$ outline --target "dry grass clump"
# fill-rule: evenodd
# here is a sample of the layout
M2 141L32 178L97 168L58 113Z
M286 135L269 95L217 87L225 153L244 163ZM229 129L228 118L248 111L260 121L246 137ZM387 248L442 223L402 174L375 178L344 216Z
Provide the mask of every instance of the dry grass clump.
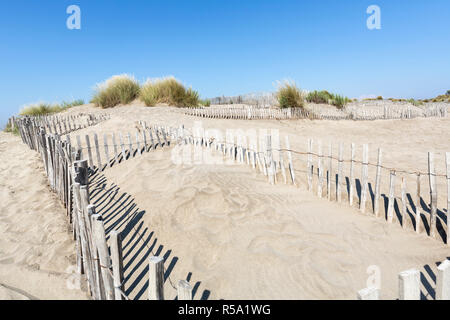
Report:
M296 85L295 82L287 80L283 82L278 82L278 90L276 94L277 99L279 103L280 108L304 108L304 99L300 90Z
M85 104L83 103L85 102L81 99L77 100L70 102L63 102L59 104L40 103L32 104L26 106L20 111L20 115L25 116L41 116L61 112L66 110L72 107Z
M311 103L324 104L328 104L336 106L339 109L343 108L346 104L352 101L352 100L344 96L339 95L330 93L329 92L325 90L321 91L315 91L317 90L311 92L310 91L306 97L306 100Z
M140 93L140 99L148 106L153 106L159 103L165 103L172 106L181 107L196 107L200 104L199 93L191 88L186 89L178 80L173 77L166 77L168 78L149 80L142 86Z
M131 76L126 74L114 76L101 83L96 86L96 91L92 100L90 101L97 106L103 108L108 108L113 107L120 104L127 104L134 100L134 99L138 97L140 90L140 86L138 82Z

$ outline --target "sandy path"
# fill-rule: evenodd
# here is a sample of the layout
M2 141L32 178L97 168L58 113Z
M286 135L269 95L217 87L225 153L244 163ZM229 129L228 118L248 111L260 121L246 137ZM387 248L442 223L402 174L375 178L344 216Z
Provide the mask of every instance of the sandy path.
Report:
M0 299L87 299L86 294L78 289L70 290L67 286L67 281L72 279L71 272L75 270L75 247L68 231L68 226L64 213L64 209L48 187L42 163L37 153L28 149L22 142L20 138L6 133L0 132L0 275Z

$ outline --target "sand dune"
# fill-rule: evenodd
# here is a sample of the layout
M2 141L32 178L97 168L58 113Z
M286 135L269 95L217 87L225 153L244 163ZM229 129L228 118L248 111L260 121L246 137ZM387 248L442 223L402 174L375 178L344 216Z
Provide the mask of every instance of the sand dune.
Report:
M436 264L447 257L448 247L438 240L430 239L425 233L415 234L411 225L404 231L398 223L389 225L381 218L361 214L359 210L349 207L346 199L340 204L323 199L306 190L305 155L293 155L299 187L284 184L270 185L264 176L247 166L205 165L177 165L172 162L170 149L159 149L117 164L91 177L92 202L104 217L107 234L114 229L120 230L124 237L125 291L132 299L145 299L147 295L149 255L157 255L165 257L166 277L165 288L167 300L175 298L177 294L172 287L179 279L187 279L194 287L194 299L355 299L356 291L367 286L368 269L376 265L381 273L381 299L397 299L397 274L412 267L422 270L422 291L425 298L433 298ZM345 143L345 158L349 157L351 141L358 145L357 160L361 160L361 144L369 143L370 162L376 162L376 148L383 147L384 165L409 170L427 171L426 151L434 151L437 156L437 172L444 172L443 153L449 150L450 120L436 118L405 120L355 121L263 120L259 121L203 119L183 115L168 107L146 107L135 103L102 111L89 105L71 108L66 114L107 112L111 114L111 119L91 127L71 133L72 142L77 135L97 133L102 141L103 134L130 132L133 138L139 119L148 124L191 127L200 119L204 128L216 128L224 131L229 128L279 129L282 136L290 135L291 149L305 151L308 138L321 139L326 153L330 141L336 156L339 141ZM2 148L11 153L5 159L22 157L24 162L8 161L8 170L22 177L20 184L11 184L9 188L15 192L27 190L18 203L8 189L8 178L2 176L1 199L10 199L3 205L1 226L14 239L24 237L19 243L0 243L1 259L9 264L0 274L10 281L6 285L25 290L30 296L43 297L36 285L19 286L20 281L12 281L5 270L12 270L11 275L22 271L22 265L39 264L39 272L46 270L63 272L74 263L74 245L64 228L68 228L61 207L47 190L44 175L35 174L42 168L37 156L9 136L2 137ZM39 230L36 222L13 220L12 212L27 212L28 208L38 209ZM388 179L385 171L382 178L382 193L386 195ZM408 177L408 192L414 193L413 177ZM65 276L52 274L57 287ZM445 208L445 197L441 195L438 205L440 209ZM439 190L444 190L445 179L438 179ZM21 242L39 243L33 250ZM0 294L21 296L20 290ZM422 196L427 201L426 176ZM84 294L73 291L74 298L81 298ZM370 182L374 177L374 170L369 168ZM355 173L358 179L362 168L358 166ZM44 226L51 232L37 233ZM347 165L343 174L349 175Z

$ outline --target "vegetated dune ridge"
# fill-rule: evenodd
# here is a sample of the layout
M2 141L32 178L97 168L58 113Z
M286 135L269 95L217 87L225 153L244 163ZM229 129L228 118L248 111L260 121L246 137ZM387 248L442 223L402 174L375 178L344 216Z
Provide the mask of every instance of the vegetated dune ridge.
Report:
M42 162L36 152L29 150L19 137L6 133L0 132L0 280L0 299L85 299L89 297L81 290L69 289L66 282L73 283L72 274L75 270L75 246L70 234L64 210L59 201L50 191L46 179Z
M417 236L412 230L412 224L409 220L406 231L395 220L393 225L373 216L369 196L367 216L362 215L358 209L349 207L344 193L344 203L328 202L305 190L305 157L293 157L300 186L269 185L264 177L247 166L199 165L177 166L170 161L171 151L157 150L113 166L96 178L100 183L94 186L99 190L94 200L101 204L100 211L107 215L106 228L127 229L126 223L117 224L114 220L133 213L133 219L137 220L134 231L127 231L125 238L125 272L127 293L133 298L147 298L147 258L153 254L164 256L172 285L178 280L188 278L194 287L194 298L255 299L355 299L357 290L366 287L369 266L379 266L383 299L396 299L398 292L398 273L409 268L419 268L423 273L422 289L425 296L433 295L433 291L436 263L447 258L448 250L442 239L432 240L423 232ZM357 143L357 160L361 160L361 143L369 143L370 162L376 162L376 149L382 146L384 153L384 165L402 169L427 171L427 151L436 152L438 173L444 172L443 153L450 150L450 119L429 118L408 120L352 121L260 121L201 119L180 114L176 109L165 107L148 108L136 103L107 110L112 116L110 120L95 126L73 133L71 137L96 132L100 135L130 132L134 140L136 121L143 120L150 124L177 126L183 123L188 129L197 121L201 121L204 127L224 130L228 128L279 128L282 137L287 133L291 140L291 149L305 151L308 137L322 139L326 155L329 140L334 143L333 153L337 156L337 142L345 142L346 160L350 155L349 143ZM74 108L68 112L101 112L90 105ZM167 298L174 298L176 294L167 278L165 285ZM427 178L423 177L422 198L428 203ZM384 172L382 178L382 194L387 194L388 173ZM438 179L439 190L445 190L445 179ZM445 194L439 198L439 208L444 208ZM415 186L412 182L407 191L414 195ZM369 180L374 181L374 170L370 167ZM361 169L358 165L354 176L359 177ZM120 209L119 203L125 203L129 207ZM399 184L396 193L398 199Z

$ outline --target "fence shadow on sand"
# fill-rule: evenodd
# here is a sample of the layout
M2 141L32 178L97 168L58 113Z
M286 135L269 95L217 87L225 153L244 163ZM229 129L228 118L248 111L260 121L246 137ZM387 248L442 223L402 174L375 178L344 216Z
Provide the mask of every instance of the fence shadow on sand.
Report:
M172 250L159 243L155 233L146 226L142 218L149 213L138 207L133 196L125 192L121 191L120 187L108 181L104 174L100 172L96 169L89 172L90 180L90 203L96 206L96 212L103 216L107 241L112 230L120 231L122 238L124 280L124 290L128 297L133 300L138 300L147 299L148 295L147 291L148 289L149 267L148 261L151 256L159 256L163 258L165 267L164 278L165 288L176 292L176 287L178 280L185 280L190 282L193 273L189 271L184 279L171 279L170 276L177 264L179 257L172 255ZM202 293L200 290L201 280L192 284L192 298L196 300L207 300L211 292L205 288ZM171 292L167 292L166 297L173 296Z

